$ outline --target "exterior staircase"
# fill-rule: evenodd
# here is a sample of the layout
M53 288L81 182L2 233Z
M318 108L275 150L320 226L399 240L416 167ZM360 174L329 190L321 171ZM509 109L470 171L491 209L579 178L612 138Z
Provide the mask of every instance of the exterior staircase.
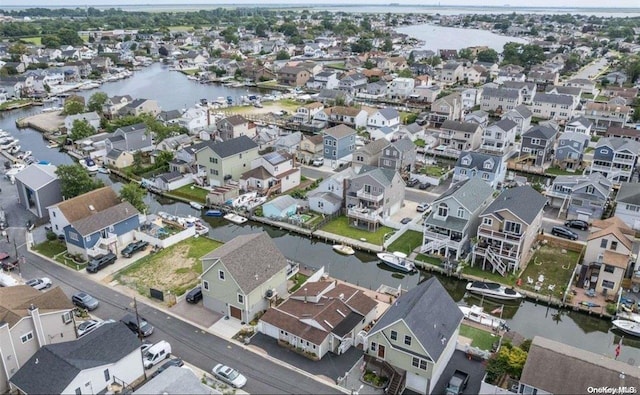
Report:
M422 247L421 252L424 253L429 253L431 252L440 250L442 247L446 246L448 240L446 239L437 239L439 240L435 240L431 241L424 246Z
M506 270L507 270L507 266L504 262L491 248L487 248L486 251L486 257L488 260L492 265L495 270L503 276L505 276Z
M405 388L406 380L406 372L403 371L402 374L395 369L387 362L383 361L382 367L385 374L387 374L389 378L389 383L385 391L387 395L397 395L402 394Z

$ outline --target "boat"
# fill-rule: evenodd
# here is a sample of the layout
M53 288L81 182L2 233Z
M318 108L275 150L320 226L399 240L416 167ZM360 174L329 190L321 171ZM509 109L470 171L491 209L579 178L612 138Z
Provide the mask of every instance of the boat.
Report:
M18 153L20 151L21 147L20 145L15 145L11 147L7 150L8 153L13 155L14 154Z
M61 145L58 143L53 142L49 144L48 143L47 148L57 148Z
M197 221L196 223L195 221L196 234L199 235L208 235L209 231L209 228L204 225L203 225L201 221Z
M602 306L593 302L587 301L583 301L579 303L580 305L585 306L589 308L601 307Z
M633 321L623 320L615 320L611 322L616 328L628 334L635 336L640 337L640 324Z
M197 210L201 210L205 207L202 204L192 201L188 204L193 208Z
M480 294L484 296L496 299L507 300L512 300L519 299L523 297L523 295L516 291L510 288L508 288L498 283L478 281L474 281L470 282L466 285L466 290L470 292Z
M352 255L356 252L355 251L352 247L349 246L344 244L339 244L341 245L334 245L333 248L335 251L343 255Z
M404 272L415 272L416 270L415 266L407 260L407 255L401 252L396 251L392 253L386 252L377 253L377 257L386 264L392 268L397 269Z
M13 141L8 141L4 143L0 144L0 150L7 150L19 144L19 140L11 140Z
M224 216L224 218L232 222L237 224L241 224L248 221L248 219L244 217L233 213L229 213Z
M241 195L232 201L232 206L236 208L243 207L248 203L248 202L257 197L257 192L251 192Z
M88 158L90 157L86 157L80 160L80 164L90 173L97 173L99 169L99 168L92 158Z
M248 210L252 210L258 207L263 204L267 201L267 196L262 196L264 197L256 197L251 199L244 204L244 207Z
M11 166L5 173L5 177L11 180L11 178L26 168L26 165L21 163L16 163Z
M640 325L640 314L631 312L618 312L615 316L619 319L627 320L639 323Z
M32 155L32 151L27 150L27 151L20 153L17 154L16 157L18 159L24 160L28 158Z
M0 130L0 138L10 137L11 135L7 132L1 129Z
M494 329L501 329L505 327L506 321L500 318L496 317L484 312L483 308L481 306L473 305L471 307L463 306L458 306L464 316L464 318L469 320Z
M211 209L212 210L208 210L205 212L205 216L216 217L221 217L223 216L223 212L221 210Z

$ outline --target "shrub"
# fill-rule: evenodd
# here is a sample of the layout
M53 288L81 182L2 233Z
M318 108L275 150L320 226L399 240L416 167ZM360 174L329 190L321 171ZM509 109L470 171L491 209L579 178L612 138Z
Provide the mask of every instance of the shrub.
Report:
M57 239L57 235L52 231L48 230L46 234L46 237L48 241L53 241Z

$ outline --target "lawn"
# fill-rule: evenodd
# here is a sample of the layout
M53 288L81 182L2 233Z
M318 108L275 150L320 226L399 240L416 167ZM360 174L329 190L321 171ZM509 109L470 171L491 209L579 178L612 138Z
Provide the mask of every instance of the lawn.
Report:
M424 262L435 266L441 266L442 260L442 258L440 257L422 254L417 254L416 258L416 261Z
M399 238L389 245L387 249L392 252L399 251L404 253L408 255L412 253L416 248L422 245L423 239L423 233L411 230L409 230L403 234Z
M180 25L178 26L170 26L169 29L170 31L175 32L190 32L194 31L194 26Z
M297 273L293 276L292 280L294 281L294 285L292 287L289 291L289 293L293 293L297 290L306 282L309 277L300 273Z
M334 63L330 63L326 64L326 67L336 69L342 70L346 70L346 67L344 62L336 62Z
M557 166L552 166L545 170L545 174L550 175L557 175L555 176L562 175L576 175L576 171L572 172L568 171L562 169Z
M57 240L48 240L42 243L33 246L33 250L37 252L50 258L54 258L54 256L66 251L66 245L64 242Z
M494 334L488 331L483 330L467 325L463 323L460 327L459 335L465 337L472 339L471 345L481 350L490 351L493 349L493 344L498 341L498 337Z
M197 238L190 238L154 254L147 255L126 268L115 274L114 279L124 285L137 290L142 295L149 295L149 287L165 291L169 291L174 295L179 296L199 283L198 277L202 272L202 265L200 258L223 244L202 236Z
M24 37L20 39L22 41L33 44L38 46L42 45L41 38L40 36L36 36L34 37Z
M562 253L562 248L549 245L543 245L535 253L529 262L526 269L521 275L523 287L533 289L540 275L544 275L544 280L539 292L546 295L550 294L555 297L562 298L565 286L569 283L571 276L580 256L580 252L571 251L567 250L566 253ZM535 283L530 285L527 280L530 277ZM549 285L556 285L553 291L549 290Z
M16 100L11 100L4 102L0 104L0 110L7 110L13 108L14 106L18 106L26 104L31 102L31 100L29 99L14 99Z
M170 192L166 195L172 195L183 198L193 201L201 203L206 203L206 198L209 192L209 190L201 188L192 184L186 185Z
M387 233L393 232L394 229L384 226L379 227L377 231L373 232L349 226L347 216L341 216L329 222L323 226L321 230L338 235L351 238L357 240L363 239L367 242L376 245L382 245L384 236Z
M421 168L420 172L421 174L425 174L432 177L438 178L442 176L447 173L448 170L439 166L425 166Z
M188 69L184 70L180 70L180 72L186 75L195 75L199 73L201 71L198 69Z
M471 275L489 281L496 282L511 286L515 285L517 279L516 275L509 273L503 277L497 272L494 273L489 270L482 270L481 263L478 263L473 267L465 265L462 270L463 274Z

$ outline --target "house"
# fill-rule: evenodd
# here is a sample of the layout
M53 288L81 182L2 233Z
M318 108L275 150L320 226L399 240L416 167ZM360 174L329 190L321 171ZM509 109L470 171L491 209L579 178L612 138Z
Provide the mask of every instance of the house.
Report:
M485 128L482 134L482 142L480 146L480 149L488 153L502 156L511 151L515 142L517 127L517 123L508 118L504 118Z
M331 126L344 125L354 128L366 127L367 124L368 114L365 110L359 108L342 106L336 106L329 109L328 114L328 121Z
M521 158L524 157L533 162L534 166L542 166L547 162L551 160L553 150L557 134L557 130L551 127L537 125L532 127L524 133L523 132L520 152Z
M366 144L362 147L358 148L353 154L352 162L352 166L357 173L362 166L378 166L381 157L384 149L386 147L391 143L385 139L377 139Z
M263 217L276 220L285 220L297 213L298 206L298 202L294 198L289 195L282 195L277 197L272 200L267 202L262 205L263 213Z
M588 135L582 133L572 132L563 132L558 140L558 144L555 153L554 163L563 170L574 171L582 168L583 160L583 156L588 146L590 139Z
M223 142L207 141L201 143L195 147L195 153L197 166L201 169L205 169L206 173L206 183L211 186L222 186L230 180L239 180L242 174L251 168L252 161L259 157L259 150L258 145L247 136L241 136Z
M3 355L0 372L0 390L6 393L10 392L8 382L12 377L41 347L62 342L76 338L76 332L73 322L73 314L74 306L61 288L56 286L44 293L39 291L28 285L17 285L9 287L0 287L0 307L3 315L0 339L3 345Z
M481 110L477 110L469 113L464 117L464 122L466 122L475 123L479 125L484 129L487 125L489 121L489 114L486 112Z
M206 395L221 394L221 392L215 390L207 385L202 383L200 378L191 370L176 366L170 366L157 376L152 378L132 393L134 395L160 394L173 395L189 394L194 395Z
M149 114L154 117L158 115L161 111L157 101L148 99L136 99L132 101L127 103L122 107L118 111L118 115L122 116L129 115L135 116L139 116L143 114Z
M335 281L322 281L307 282L280 305L269 308L258 322L258 331L293 349L299 349L311 355L313 359L322 359L328 351L338 355L345 352L356 343L356 336L376 318L377 308L377 302L365 294L361 290L346 284Z
M570 95L539 93L535 95L531 108L533 115L538 118L558 120L562 120L566 121L574 117L574 111L575 107L574 98Z
M313 136L304 135L302 139L298 150L297 155L298 160L302 163L310 164L313 160L315 158L323 157L324 139L322 135L318 134Z
M476 176L457 183L452 186L432 203L432 212L424 219L423 242L420 252L430 254L436 254L459 261L470 251L470 239L476 236L479 215L492 200L493 188L488 184Z
M395 301L367 334L365 361L373 365L375 361L380 360L387 363L393 367L393 377L389 378L388 393L403 393L402 382L406 383L406 388L420 394L431 394L455 350L460 326L463 316L455 302L436 278L432 277L402 295Z
M346 197L347 216L350 225L374 231L378 228L383 218L387 218L399 211L403 204L405 192L405 184L399 173L391 169L362 167L357 175L347 182Z
M339 85L339 76L340 74L336 71L329 70L325 70L311 77L307 80L306 87L310 89L319 91L323 89L337 89Z
M355 138L357 131L348 126L344 125L338 125L325 130L323 134L324 151L323 158L335 161L341 159L353 153L355 146Z
M302 67L284 66L277 71L277 80L279 84L284 85L296 87L301 87L305 85L311 76L308 70Z
M449 149L459 151L468 151L475 150L480 146L482 138L482 129L479 124L474 123L462 122L450 120L445 120L441 125L439 137L441 144L447 146Z
M578 106L581 100L582 93L581 88L558 85L551 86L547 86L544 93L553 94L559 94L572 96L574 101L574 109Z
M581 133L587 136L592 136L593 134L591 129L593 124L590 120L583 116L578 116L569 120L565 125L564 132L575 133Z
M394 138L398 139L407 138L415 143L419 139L423 139L425 131L423 127L416 122L406 125L402 125L396 133L394 133Z
M588 175L560 175L556 177L546 191L545 195L549 200L549 206L559 209L559 214L566 214L566 219L576 219L583 220L587 222L601 218L612 194L612 182L608 180L600 173L593 173Z
M291 154L295 154L298 149L302 138L302 134L299 130L295 132L291 133L281 136L274 141L273 146L274 150L279 151L284 151Z
M68 134L73 129L74 121L83 121L90 125L96 132L100 127L101 117L94 111L91 112L83 113L72 115L66 116L64 120L64 126Z
M442 87L435 85L431 85L427 86L423 85L419 85L414 88L412 92L407 99L412 102L423 103L432 103L436 100L438 96L442 91ZM462 106L464 107L464 102L463 101Z
M318 94L314 95L314 99L320 102L326 106L329 105L335 105L339 103L343 103L347 105L351 104L353 101L353 95L346 91L342 91L337 89L322 89Z
M615 216L621 219L626 225L635 230L640 230L640 185L636 183L626 182L621 184L616 197L616 201Z
M113 119L118 114L119 110L125 106L129 103L133 101L132 97L128 95L122 96L115 96L108 98L108 99L103 106L102 112L105 117L109 119Z
M578 269L578 286L588 290L593 290L598 294L615 297L618 293L629 267L634 263L633 242L635 238L635 231L617 217L612 217L595 223L588 237L583 260Z
M463 107L467 110L474 108L479 103L482 90L481 88L469 88L462 90L461 95Z
M509 89L497 87L491 87L487 86L483 88L480 99L480 109L484 111L491 112L504 113L524 103L524 99L521 91L517 89Z
M393 100L403 100L407 98L412 92L415 86L415 80L412 78L396 77L387 85L386 92L386 98Z
M592 122L594 133L602 135L609 127L615 127L622 128L629 120L632 110L631 106L596 102L586 102L584 109L584 115L588 120Z
M128 151L124 151L117 149L112 149L108 151L103 159L105 165L112 168L121 169L133 165L134 157L132 153Z
M365 89L367 82L367 77L363 74L359 72L349 74L345 74L339 81L338 88L341 91L347 92L351 95L355 95Z
M249 322L259 313L267 309L275 298L285 298L287 294L287 272L289 264L284 256L279 250L266 232L238 236L209 253L202 258L203 271L200 277L202 282L203 304L205 308L243 322Z
M605 137L609 138L614 137L625 138L633 140L640 143L640 129L625 128L617 127L608 127L605 133Z
M102 187L70 199L62 201L47 207L52 231L59 236L65 234L64 229L73 222L90 216L96 212L103 211L120 203L120 199L114 190L109 187Z
M408 138L403 138L390 143L384 148L380 157L378 165L383 168L388 168L399 172L402 174L408 174L413 170L416 159L417 153L416 145Z
M478 242L472 252L472 267L481 262L482 269L497 272L503 276L510 272L515 274L527 260L530 249L536 239L541 226L543 209L548 200L529 185L525 185L503 190L501 194L480 214L480 223L477 233Z
M432 126L439 127L445 120L460 121L462 118L464 108L462 102L460 93L455 92L433 101L431 105L431 112L429 116L429 121Z
M130 386L144 376L144 369L140 349L140 339L122 322L105 323L80 339L44 345L22 366L10 380L12 388L24 394L90 394L115 392L115 388L122 390L124 386Z
M501 119L509 119L517 123L516 132L516 136L521 136L523 132L529 129L531 124L532 114L528 107L526 105L522 104L509 111L502 115Z
M635 168L636 168L638 155L640 152L640 143L633 140L622 138L613 137L611 138L600 138L593 153L593 161L590 168L590 172L599 172L612 181L617 183L622 182L630 182Z
M378 110L373 114L368 117L367 126L370 131L381 128L386 127L390 128L393 132L397 131L401 123L400 120L400 116L399 112L395 109L390 107L386 107Z
M262 194L268 196L272 193L283 193L296 187L300 184L301 174L300 168L296 166L293 155L284 151L274 151L258 157L251 162L251 169L241 175L239 180L241 188L245 190L257 191Z
M579 88L583 94L587 94L589 95L596 96L598 92L596 88L596 82L590 79L579 78L575 78L569 80L565 82L565 86Z
M474 85L480 84L486 82L487 77L489 74L487 70L483 66L479 65L472 65L472 66L464 68L463 75L465 82L469 84Z
M153 184L158 190L163 191L171 191L190 184L193 184L194 180L190 175L185 175L178 171L172 171L156 175L158 176L153 177Z
M28 210L34 214L39 218L48 219L49 215L48 207L61 201L63 198L61 191L60 182L56 173L57 167L53 165L46 165L35 163L30 165L15 175L15 182L18 194L18 202L20 206Z
M324 105L319 102L313 102L297 108L295 114L293 114L292 121L297 122L303 124L311 123L314 118L316 114L324 109Z
M381 79L367 84L364 90L357 93L357 97L366 100L384 100L385 95L388 89L388 83L384 80Z
M464 68L462 64L454 61L450 61L445 63L442 67L440 74L440 81L446 86L454 85L464 79Z
M459 155L455 165L452 180L452 184L472 178L477 177L484 181L493 188L497 189L503 185L506 174L506 167L505 157L470 151L463 151Z
M340 211L344 205L346 185L346 180L353 177L358 173L351 166L321 181L317 188L312 191L307 195L309 200L309 209L315 212L327 215L334 214Z
M501 85L502 88L519 90L521 92L523 100L523 104L530 105L532 102L537 90L537 85L532 82L510 81L504 81Z
M252 122L249 121L240 115L232 115L232 116L224 118L217 123L217 128L221 139L225 141L240 137L241 136L245 136L252 138L256 136L257 130L256 125Z
M124 126L119 128L105 139L105 144L106 152L115 149L123 151L129 151L133 153L139 151L151 151L153 148L152 139L148 130L144 123L134 124L135 125Z

